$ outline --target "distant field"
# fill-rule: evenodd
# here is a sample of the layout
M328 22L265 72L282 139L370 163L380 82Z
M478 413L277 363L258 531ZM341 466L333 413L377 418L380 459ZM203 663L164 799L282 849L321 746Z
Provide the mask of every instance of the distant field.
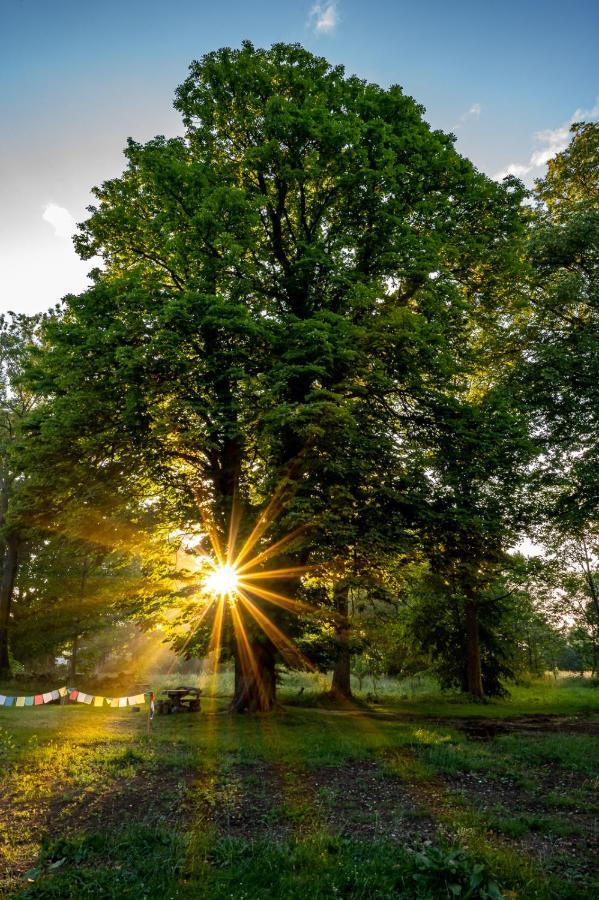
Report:
M440 693L431 682L384 683L378 687L379 703L365 701L344 708L308 707L306 701L318 697L325 684L294 675L281 683L282 708L270 716L230 717L225 711L230 684L225 674L206 691L205 713L156 717L148 738L146 711L95 709L78 705L0 710L0 757L3 777L0 798L0 896L26 898L249 898L430 898L596 898L599 894L595 873L598 852L599 690L574 679L547 680L515 689L511 700L479 706ZM171 683L192 683L190 676L175 676Z

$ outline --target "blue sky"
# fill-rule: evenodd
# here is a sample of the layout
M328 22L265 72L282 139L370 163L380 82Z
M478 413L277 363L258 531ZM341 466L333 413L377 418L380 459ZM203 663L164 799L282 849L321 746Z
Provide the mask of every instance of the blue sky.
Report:
M246 37L262 47L277 41L297 41L353 73L384 85L398 83L425 107L432 126L456 133L458 149L492 177L511 169L529 182L543 173L546 159L563 146L572 117L599 118L599 4L578 0L566 2L486 2L422 0L419 4L388 0L312 2L165 0L0 0L0 308L30 311L48 308L66 292L83 289L89 264L77 260L69 240L74 222L83 219L91 186L122 170L122 148L128 135L144 140L157 133L175 134L180 131L179 118L172 108L173 89L184 79L189 61L218 46L237 46Z

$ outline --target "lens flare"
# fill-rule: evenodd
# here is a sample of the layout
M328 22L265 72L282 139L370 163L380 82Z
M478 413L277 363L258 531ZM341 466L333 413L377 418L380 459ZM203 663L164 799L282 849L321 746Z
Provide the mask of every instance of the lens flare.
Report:
M204 591L214 596L221 597L229 597L235 594L239 583L238 575L235 567L229 564L222 564L215 567L207 576L204 580L203 585Z

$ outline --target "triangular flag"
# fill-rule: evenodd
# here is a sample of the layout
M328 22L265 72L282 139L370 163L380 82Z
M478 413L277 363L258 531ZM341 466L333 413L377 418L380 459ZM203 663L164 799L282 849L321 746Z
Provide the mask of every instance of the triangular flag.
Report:
M42 705L44 701L43 699L43 695L39 694L34 696L34 705Z
M94 706L100 707L103 706L104 702L104 697L96 695L94 698Z
M24 696L20 696L16 698L16 706L19 707L24 707L26 698Z

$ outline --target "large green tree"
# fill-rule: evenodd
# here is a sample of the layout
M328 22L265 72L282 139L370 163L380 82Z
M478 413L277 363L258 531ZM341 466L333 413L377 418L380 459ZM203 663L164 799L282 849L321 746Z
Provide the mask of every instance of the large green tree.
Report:
M538 529L553 567L554 606L569 622L574 617L586 641L588 661L594 670L598 666L597 635L599 611L596 547L599 528L599 304L599 123L574 123L568 147L549 161L546 177L536 183L534 195L537 202L530 231L529 251L532 273L531 314L523 336L525 346L522 365L517 372L541 451L536 469Z
M549 162L547 176L536 184L537 209L535 226L531 229L530 256L535 277L528 337L524 383L538 435L544 444L543 469L548 490L543 499L551 513L559 519L562 528L569 528L580 537L587 528L596 529L599 504L599 254L599 123L580 123L572 126L572 137L569 147Z
M444 653L453 671L461 671L460 684L477 699L500 690L498 676L500 666L491 649L494 639L489 625L501 618L500 600L505 592L495 587L509 564L507 553L525 527L529 512L526 493L529 466L537 449L529 435L526 411L518 406L512 393L498 378L490 390L438 408L436 422L436 434L427 454L431 499L422 512L422 532L436 594L448 608L440 613L439 622L450 616L461 649L458 654L447 645ZM481 647L481 616L488 635ZM443 642L437 641L439 651L443 655Z
M519 190L494 184L456 153L450 136L429 129L421 108L397 86L386 89L351 76L298 46L278 44L265 51L246 43L238 50L222 49L194 63L175 100L186 127L184 137L128 144L126 172L95 190L97 201L75 242L83 257L103 260L88 291L67 299L63 319L48 326L49 351L38 360L35 382L49 399L32 430L41 459L46 452L62 471L84 464L90 478L121 481L130 473L144 471L172 512L173 527L211 529L225 546L230 539L234 506L241 519L240 536L259 518L283 479L279 519L263 531L258 549L298 525L307 530L301 549L287 548L286 562L319 562L327 576L320 601L331 604L342 662L337 684L341 692L349 692L347 598L352 579L382 561L414 522L406 488L422 469L411 435L414 422L433 424L439 396L463 391L461 358L482 331L507 314L513 300L505 288L505 275L515 265L511 239L520 227ZM258 663L252 678L270 685L262 693L241 682L238 708L270 705L274 697L275 645L247 621L250 643ZM296 578L286 590L301 590Z

